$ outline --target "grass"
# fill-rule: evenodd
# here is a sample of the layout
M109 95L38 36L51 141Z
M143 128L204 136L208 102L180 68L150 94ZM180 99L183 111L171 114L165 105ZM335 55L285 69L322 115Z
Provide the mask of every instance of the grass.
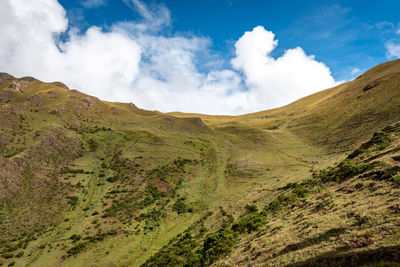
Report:
M139 266L159 256L163 263L198 265L284 265L298 262L306 264L322 258L365 251L377 251L381 248L398 246L400 239L395 222L397 209L393 204L399 196L399 170L395 159L399 151L399 126L392 123L399 119L400 99L398 91L399 61L379 66L352 82L314 94L282 108L239 116L212 116L196 114L166 114L141 110L128 104L106 102L65 88L58 84L27 81L23 94L8 90L9 80L0 81L0 94L9 94L8 102L0 102L0 181L9 181L6 187L0 187L0 248L3 264L42 266L124 265ZM369 90L361 90L376 80L381 82Z

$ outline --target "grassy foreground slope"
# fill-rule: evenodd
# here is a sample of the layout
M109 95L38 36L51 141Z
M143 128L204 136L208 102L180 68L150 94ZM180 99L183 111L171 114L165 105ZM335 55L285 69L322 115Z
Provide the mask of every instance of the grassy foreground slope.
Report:
M365 263L400 262L400 226L398 205L400 194L400 60L378 65L355 80L301 99L285 107L241 116L216 116L175 113L167 114L142 110L131 104L106 102L68 88L61 83L44 83L30 77L16 78L0 72L0 263L6 266L172 266L293 265L306 266L317 262L332 265Z

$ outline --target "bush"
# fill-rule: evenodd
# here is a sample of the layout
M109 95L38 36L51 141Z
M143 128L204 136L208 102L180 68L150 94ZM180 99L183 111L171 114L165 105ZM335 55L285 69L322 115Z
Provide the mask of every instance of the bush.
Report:
M301 185L296 185L296 186L293 191L293 192L297 197L302 198L307 197L309 192L309 190Z
M258 229L265 224L266 220L266 217L264 213L253 213L243 218L237 222L232 225L232 230L236 232L243 233L250 233Z
M400 186L400 175L396 175L392 177L392 179L393 183L397 185L398 186Z
M76 234L73 234L70 238L72 241L73 239L73 242L79 241L81 238L81 236Z
M237 243L238 239L238 233L228 228L224 228L219 231L215 233L208 235L204 241L203 249L202 253L206 264L211 264L221 257L227 255L233 246Z
M89 151L93 152L96 151L99 145L95 140L91 139L89 139L87 143L88 143L89 149Z
M76 196L67 196L68 201L66 202L74 208L78 203L79 198Z
M257 206L253 204L251 205L247 204L245 207L246 210L251 213L256 212L258 211L258 207Z
M112 183L113 183L117 181L119 177L116 175L111 177L110 177L105 180L109 182Z
M188 210L188 209L184 201L185 200L179 199L174 203L173 207L172 205L172 210L177 212L178 214L182 214L187 212Z
M202 263L203 259L203 255L195 248L199 245L194 241L194 238L189 233L185 233L187 234L181 236L173 242L168 245L168 247L162 249L144 263L142 266L195 266L193 267L201 266L205 266Z
M318 178L323 182L341 182L348 178L358 174L362 173L371 168L371 165L364 163L357 163L350 159L344 159L339 165L334 168L330 167L325 170L321 170L318 174L314 174L314 176Z
M298 198L298 196L296 193L292 193L284 195L286 194L279 195L277 199L270 202L268 206L266 206L265 210L270 211L276 211L283 207L296 202Z
M84 243L80 243L78 244L67 251L67 255L70 256L76 255L83 251L86 247L86 245Z
M13 254L9 253L3 253L2 256L3 258L8 259L12 258L15 256Z

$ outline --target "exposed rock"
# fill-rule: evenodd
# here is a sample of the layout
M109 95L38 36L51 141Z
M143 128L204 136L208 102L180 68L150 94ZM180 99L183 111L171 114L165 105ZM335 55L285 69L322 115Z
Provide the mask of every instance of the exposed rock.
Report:
M16 78L11 75L7 73L1 72L0 73L0 82L2 82L4 80L14 79Z
M112 114L115 115L119 115L119 109L118 109L115 107L111 107Z
M53 109L48 113L54 115L59 115L60 113L60 111L56 108L54 109Z
M37 107L42 106L42 104L41 97L38 95L34 95L30 97L26 100L31 104L37 106Z
M87 98L82 99L82 103L87 106L91 107L92 105L91 100L90 102L90 97L85 97Z
M369 84L363 88L363 92L365 92L372 89L376 87L380 84L378 81L375 81Z
M274 126L266 129L269 130L275 130L279 129L279 125L276 125Z
M31 82L37 80L35 78L28 76L24 77L17 79L21 81L26 81Z
M51 95L55 95L58 93L54 92L56 91L50 90L46 93Z
M10 100L12 96L12 92L8 91L3 91L0 95L0 102L5 102L10 101Z
M15 80L9 87L9 88L18 92L21 92L22 94L23 91L21 82L19 80Z
M201 120L203 119L196 117L192 117L194 118L185 118L185 120L190 122L190 123L194 125L202 128L206 126L206 124Z

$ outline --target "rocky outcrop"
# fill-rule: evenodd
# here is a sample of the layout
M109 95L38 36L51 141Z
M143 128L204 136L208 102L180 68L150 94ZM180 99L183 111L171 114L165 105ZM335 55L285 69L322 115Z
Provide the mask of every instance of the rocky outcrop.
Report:
M6 80L14 79L16 78L11 75L7 73L1 72L0 73L0 82L3 82L1 81Z
M18 92L23 92L22 85L20 81L19 80L15 80L9 87L9 88Z

